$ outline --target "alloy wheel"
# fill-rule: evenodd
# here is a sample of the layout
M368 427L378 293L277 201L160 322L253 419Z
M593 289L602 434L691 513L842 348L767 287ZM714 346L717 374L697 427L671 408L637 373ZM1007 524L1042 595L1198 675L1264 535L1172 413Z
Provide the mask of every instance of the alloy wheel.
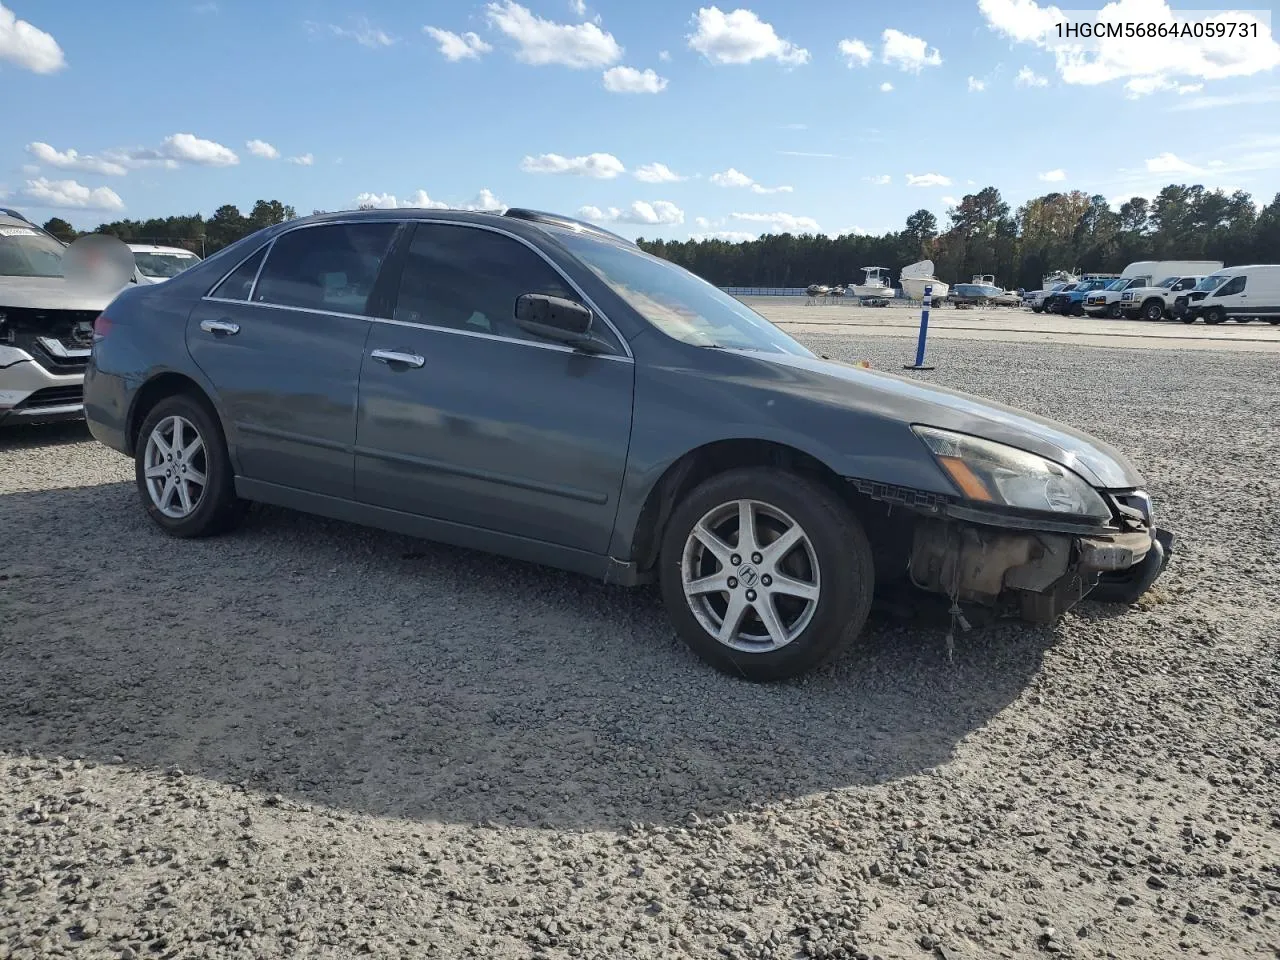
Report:
M767 653L789 645L805 630L815 614L821 593L821 577L816 551L807 533L790 516L772 505L756 500L743 499L723 503L705 514L687 536L681 563L681 579L686 601L699 624L722 644L740 652Z
M189 420L175 415L160 420L148 436L144 454L144 470L147 491L153 504L166 517L179 520L190 516L200 505L207 483L207 456L203 439Z

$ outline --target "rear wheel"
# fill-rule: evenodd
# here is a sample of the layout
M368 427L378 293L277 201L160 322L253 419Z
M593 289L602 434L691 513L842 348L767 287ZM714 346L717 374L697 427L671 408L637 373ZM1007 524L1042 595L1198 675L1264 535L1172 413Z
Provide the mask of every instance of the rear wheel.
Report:
M220 424L205 402L187 393L161 399L145 418L135 444L135 476L142 501L149 515L165 531L177 537L190 538L215 535L231 528L243 515L247 504L236 497L232 470Z
M828 489L794 473L768 468L738 468L709 479L692 491L676 509L664 535L660 561L660 583L665 605L679 635L700 657L722 672L755 681L777 681L800 675L834 656L863 628L874 588L874 561L865 533L855 514Z

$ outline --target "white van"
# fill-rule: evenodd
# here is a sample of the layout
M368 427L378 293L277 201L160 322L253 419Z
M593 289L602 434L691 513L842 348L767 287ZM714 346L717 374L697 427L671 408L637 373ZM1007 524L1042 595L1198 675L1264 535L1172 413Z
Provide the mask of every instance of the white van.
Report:
M1199 316L1208 324L1218 324L1229 318L1242 323L1255 319L1265 319L1274 325L1280 325L1280 265L1241 265L1220 270L1206 277L1190 293L1179 297L1174 310L1184 322L1191 323ZM1183 296L1187 298L1184 306Z

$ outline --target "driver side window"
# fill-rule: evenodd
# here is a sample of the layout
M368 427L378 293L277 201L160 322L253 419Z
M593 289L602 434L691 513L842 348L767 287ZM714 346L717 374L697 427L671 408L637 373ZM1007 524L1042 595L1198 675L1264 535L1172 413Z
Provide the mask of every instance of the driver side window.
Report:
M1243 274L1232 279L1222 286L1214 295L1217 297L1229 296L1238 294L1244 291L1246 284L1246 278Z
M393 320L403 321L541 343L549 342L525 331L514 322L517 297L529 293L539 293L581 302L576 293L542 257L515 239L493 231L474 227L424 222L417 224L404 264Z

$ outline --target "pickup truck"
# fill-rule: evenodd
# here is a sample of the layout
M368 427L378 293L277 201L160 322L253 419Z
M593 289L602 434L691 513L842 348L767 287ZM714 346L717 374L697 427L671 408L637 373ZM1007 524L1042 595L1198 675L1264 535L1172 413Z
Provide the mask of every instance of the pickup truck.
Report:
M1116 279L1113 275L1108 277L1087 277L1076 283L1072 289L1060 291L1045 297L1043 309L1047 312L1065 315L1080 316L1084 315L1084 298L1088 293L1102 289Z
M1165 278L1156 286L1130 288L1120 294L1120 311L1126 318L1156 321L1173 316L1173 308L1177 296L1191 291L1204 278L1201 276L1177 275Z
M1104 316L1115 320L1122 316L1121 297L1124 291L1149 283L1149 277L1123 277L1112 281L1103 288L1091 291L1084 297L1083 308L1085 313L1091 316L1099 317Z

